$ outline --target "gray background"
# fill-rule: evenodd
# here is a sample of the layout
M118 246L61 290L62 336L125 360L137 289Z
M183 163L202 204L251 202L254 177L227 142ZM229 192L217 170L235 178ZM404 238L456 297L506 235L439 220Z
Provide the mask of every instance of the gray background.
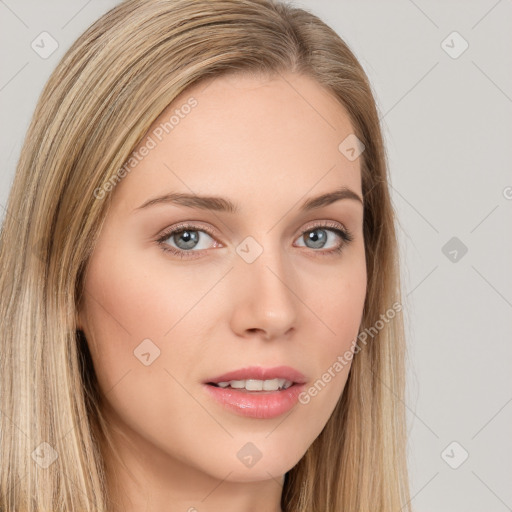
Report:
M295 1L315 13L333 27L357 54L372 83L381 114L391 170L393 201L398 214L409 352L407 410L410 439L408 448L414 510L419 511L502 512L512 509L512 391L510 369L512 350L512 242L512 175L510 166L512 149L512 71L510 53L512 46L512 1L485 0L433 2L423 0L363 1ZM115 0L60 1L0 0L1 75L0 80L1 137L0 210L2 217L22 141L40 91L64 51L98 17L119 2ZM46 30L60 45L52 55L44 60L30 46ZM465 40L470 46L459 56Z

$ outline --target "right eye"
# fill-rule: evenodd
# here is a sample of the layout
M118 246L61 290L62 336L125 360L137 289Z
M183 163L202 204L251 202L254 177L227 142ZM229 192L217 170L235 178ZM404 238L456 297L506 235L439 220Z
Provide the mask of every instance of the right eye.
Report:
M197 247L205 242L205 236L212 239L214 234L207 228L203 226L199 226L188 224L180 224L169 228L158 237L157 242L165 252L169 252L181 258L191 257L185 253L197 252L208 249L210 247Z

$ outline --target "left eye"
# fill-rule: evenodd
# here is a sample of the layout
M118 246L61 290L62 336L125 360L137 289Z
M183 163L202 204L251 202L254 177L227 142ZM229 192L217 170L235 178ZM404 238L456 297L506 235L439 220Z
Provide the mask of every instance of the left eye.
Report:
M210 248L207 243L204 247L199 246L204 242L202 234L215 241L213 235L203 228L201 230L198 226L188 225L181 225L163 234L157 241L164 251L170 252L182 258L191 257L191 253ZM346 229L342 229L338 227L326 226L315 226L301 233L298 240L304 239L306 244L298 246L314 249L324 249L329 239L329 233L331 233L331 242L334 241L334 248L329 248L323 251L313 251L325 254L330 254L334 252L340 252L346 244L352 241L352 236ZM341 239L341 243L336 244L336 238Z
M348 242L348 237L346 237L346 233L340 229L334 228L321 227L317 227L304 232L299 239L305 239L307 243L312 243L309 246L305 245L306 246L313 249L320 249L325 248L324 246L329 238L328 234L331 233L331 241L334 239L335 242L337 238L341 238Z

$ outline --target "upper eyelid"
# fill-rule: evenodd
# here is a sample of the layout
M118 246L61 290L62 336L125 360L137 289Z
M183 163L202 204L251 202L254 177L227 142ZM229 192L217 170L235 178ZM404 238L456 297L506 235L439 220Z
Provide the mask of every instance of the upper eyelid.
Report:
M178 232L186 230L197 231L203 231L212 237L215 236L215 230L212 228L206 227L192 221L188 223L187 222L181 223L168 227L161 231L157 238L161 239L164 237L168 237L172 234Z

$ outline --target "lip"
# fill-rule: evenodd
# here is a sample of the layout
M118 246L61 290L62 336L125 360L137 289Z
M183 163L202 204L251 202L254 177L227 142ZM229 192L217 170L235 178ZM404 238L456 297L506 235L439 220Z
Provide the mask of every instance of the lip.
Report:
M249 367L226 373L203 382L206 393L228 410L242 416L260 419L270 419L283 415L297 404L299 395L305 387L306 379L302 373L288 366L281 366L273 368ZM210 384L235 380L246 380L250 379L269 380L281 377L294 383L289 388L276 391L242 391L238 389L216 387Z
M297 370L288 366L281 366L269 368L259 367L253 366L239 369L204 381L204 384L224 382L234 380L246 380L250 379L263 380L269 380L277 378L283 378L296 384L304 384L306 380L305 376Z

